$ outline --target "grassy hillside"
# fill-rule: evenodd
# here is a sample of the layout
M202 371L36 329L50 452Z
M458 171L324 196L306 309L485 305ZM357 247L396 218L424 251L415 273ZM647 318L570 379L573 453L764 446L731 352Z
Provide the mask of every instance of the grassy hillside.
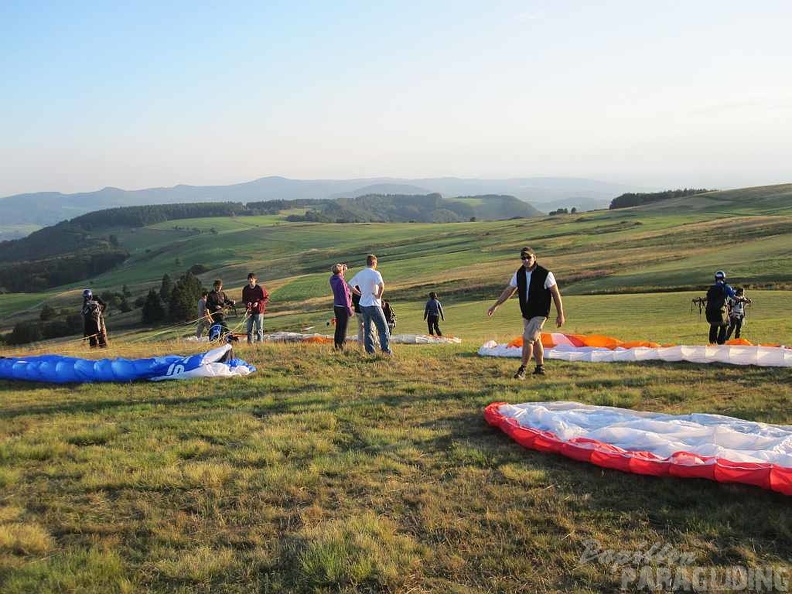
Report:
M529 244L538 250L540 262L555 272L564 296L704 289L716 269L725 269L732 284L774 290L792 288L792 209L788 185L687 197L689 212L656 204L639 208L507 221L442 224L330 224L288 223L273 216L194 219L167 222L140 229L117 231L118 242L132 254L124 265L87 283L99 291L128 285L135 296L144 294L167 273L175 278L192 265L201 263L210 270L200 277L206 286L219 276L233 295L242 289L247 272L254 269L272 292L272 316L295 311L308 318L325 315L329 294L327 279L332 263L346 260L354 272L361 268L367 253L377 253L387 286L387 296L396 302L420 302L429 290L436 290L451 305L493 299L519 264L519 247ZM21 319L37 314L32 305L46 303L58 307L72 306L83 283L30 296L0 295L1 326L8 328ZM138 311L121 320L135 321Z
M484 422L481 409L492 401L522 402L560 399L674 413L707 411L772 423L791 423L789 370L682 364L575 364L550 361L547 378L513 381L514 360L476 358L470 344L448 347L396 345L393 360L363 358L355 349L337 355L327 345L239 347L236 353L258 366L258 373L239 380L203 380L160 384L45 386L0 382L0 589L6 594L140 592L570 592L619 592L623 571L606 560L581 560L593 540L605 551L645 552L655 543L690 556L693 566L721 573L734 566L792 572L792 528L788 497L751 487L702 481L630 475L524 449ZM112 354L128 357L177 352L187 345L170 343L113 344Z
M770 186L764 186L725 191L713 192L663 201L642 207L642 210L652 210L662 212L694 212L727 215L790 214L792 207L792 184L782 184Z
M680 343L704 343L707 326L690 300L702 290L672 291L706 285L716 267L753 279L754 287L745 336L754 342L792 342L789 213L758 210L749 215L637 209L504 222L443 225L318 225L207 219L145 228L118 238L133 255L125 266L90 283L96 288L118 288L125 283L138 293L193 264L212 265L203 282L220 275L237 297L248 269L256 270L274 295L266 329L329 331L329 266L344 259L357 271L368 251L379 253L389 296L400 316L396 332L423 332L423 304L428 290L438 290L447 312L443 332L464 338L460 346L395 345L393 359L363 356L354 346L339 354L326 345L238 345L234 351L259 369L246 379L63 386L0 382L0 590L5 594L49 593L450 592L600 593L620 591L626 570L647 568L650 564L618 565L611 554L646 555L653 544L689 558L691 567L722 576L735 566L792 577L792 524L788 497L753 487L631 475L525 449L485 424L481 409L490 402L566 400L670 413L711 412L767 423L792 425L792 386L787 369L677 363L603 364L548 362L546 378L513 381L516 360L481 358L474 353L485 339L508 340L520 333L519 308L513 299L489 319L485 313L518 264L519 247L530 243L559 277L569 321L564 331ZM110 315L110 349L89 354L78 336L35 346L22 351L133 358L200 351L204 346L174 338L190 332L189 324L158 329L119 330L136 313ZM7 323L37 315L43 301L61 308L79 303L80 285L38 295L0 295L0 317ZM607 555L585 560L593 541ZM197 235L190 229L204 225L216 232ZM21 350L0 349L1 357Z

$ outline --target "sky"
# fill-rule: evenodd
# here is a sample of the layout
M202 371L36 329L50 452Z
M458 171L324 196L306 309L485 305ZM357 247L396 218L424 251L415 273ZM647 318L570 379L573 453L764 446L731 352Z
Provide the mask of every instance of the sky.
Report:
M0 196L39 191L86 192L109 186L130 190L178 185L226 185L276 175L297 179L464 177L493 178L551 176L588 178L658 189L688 187L721 189L792 182L792 44L788 43L792 2L764 0L529 0L227 1L137 0L133 2L0 0Z

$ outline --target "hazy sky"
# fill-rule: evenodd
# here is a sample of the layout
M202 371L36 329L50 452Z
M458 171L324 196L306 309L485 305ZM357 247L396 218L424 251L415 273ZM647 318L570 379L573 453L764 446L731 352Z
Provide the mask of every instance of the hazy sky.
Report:
M181 184L206 185L237 183L275 174L300 179L371 177L501 177L572 176L666 188L693 187L725 188L792 182L792 46L789 42L792 3L787 0L579 0L458 0L188 1L137 0L133 2L0 0L0 196L33 191L89 192L107 186L135 189Z

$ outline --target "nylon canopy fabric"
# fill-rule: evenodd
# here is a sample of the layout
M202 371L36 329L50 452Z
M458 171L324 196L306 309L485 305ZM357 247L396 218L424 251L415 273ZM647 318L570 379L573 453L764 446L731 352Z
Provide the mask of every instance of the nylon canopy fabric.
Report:
M231 345L224 345L205 353L187 356L174 355L132 360L122 358L93 360L55 355L45 355L29 357L0 358L0 379L6 379L58 383L126 382L144 379L154 381L177 379L189 379L199 377L221 377L244 376L254 372L256 368L240 359L234 358Z
M714 414L671 415L560 401L513 404L496 402L487 406L484 413L487 422L503 431L524 447L544 452L552 452L607 468L645 475L697 478L754 485L792 496L792 426L764 424Z
M545 359L553 359L577 362L630 362L660 360L672 362L684 361L696 363L720 363L738 365L750 365L770 367L792 367L792 349L777 345L753 345L744 340L731 341L724 345L666 345L645 341L624 342L615 338L597 335L577 335L557 333L542 333L541 337ZM521 357L522 338L520 337L507 344L499 344L494 341L490 341L481 346L478 351L479 356L510 357Z

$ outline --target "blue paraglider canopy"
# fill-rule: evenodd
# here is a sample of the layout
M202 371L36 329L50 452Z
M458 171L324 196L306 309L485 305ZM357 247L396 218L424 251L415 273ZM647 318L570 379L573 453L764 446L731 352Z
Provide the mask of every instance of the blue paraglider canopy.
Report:
M243 376L256 371L255 367L240 359L234 358L231 345L227 344L205 353L187 356L171 355L150 358L130 360L121 358L93 360L55 355L45 355L29 357L0 357L0 379L20 380L59 383L118 382L125 382L144 379L154 381L173 379L188 379L198 377L220 377Z

